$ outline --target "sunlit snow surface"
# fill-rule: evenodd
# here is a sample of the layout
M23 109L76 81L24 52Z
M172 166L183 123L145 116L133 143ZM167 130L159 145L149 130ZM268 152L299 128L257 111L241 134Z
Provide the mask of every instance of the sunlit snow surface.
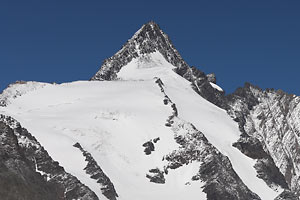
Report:
M202 192L203 183L196 181L186 184L199 169L200 163L194 162L186 166L173 170L167 175L165 184L150 183L146 176L149 170L157 167L161 167L165 164L162 157L178 147L174 139L174 134L170 128L165 126L166 119L171 115L172 111L170 107L163 104L164 96L155 82L154 77L160 77L165 86L165 92L176 105L181 119L192 123L201 131L216 148L229 158L235 170L244 183L264 200L272 199L279 194L269 188L262 180L256 177L256 172L253 166L255 161L245 156L231 144L237 141L240 134L237 123L228 116L225 111L208 102L192 90L189 82L173 72L173 66L166 61L159 52L153 54L134 59L118 73L119 81L81 81L57 85L34 83L43 85L25 93L19 97L9 99L10 104L6 107L0 107L0 112L15 118L33 134L55 160L59 161L66 171L74 175L96 193L100 199L106 199L101 193L99 185L85 173L84 168L86 164L81 152L72 145L78 142L88 151L89 151L112 182L121 200L164 199L180 200L185 199L193 200L206 199L206 194ZM157 137L161 138L155 145L155 151L150 155L145 155L142 144Z
M217 89L217 90L222 92L223 90L221 87L211 82L210 81L210 85L214 88Z

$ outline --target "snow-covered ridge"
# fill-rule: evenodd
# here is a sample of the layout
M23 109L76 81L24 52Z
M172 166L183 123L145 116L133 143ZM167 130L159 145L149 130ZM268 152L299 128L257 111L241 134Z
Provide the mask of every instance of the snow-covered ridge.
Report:
M18 82L9 85L0 95L0 106L7 106L10 102L12 99L17 98L17 97L27 93L28 92L33 91L40 88L47 86L45 85L49 85L51 84L38 82L30 81L26 82L22 81L18 81Z

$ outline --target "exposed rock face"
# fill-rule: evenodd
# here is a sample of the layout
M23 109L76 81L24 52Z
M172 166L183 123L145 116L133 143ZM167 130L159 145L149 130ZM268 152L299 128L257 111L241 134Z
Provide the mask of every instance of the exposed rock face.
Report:
M289 188L284 177L276 166L271 156L267 153L265 151L262 146L261 142L256 138L252 137L245 137L245 136L240 138L237 142L232 145L236 147L240 150L240 151L249 157L253 159L256 159L257 161L254 167L256 170L258 174L257 176L265 181L269 186L270 187L276 190L279 186L284 189L289 189Z
M102 194L110 200L116 200L118 196L114 187L114 186L108 177L103 171L94 159L90 153L83 149L81 145L79 143L75 143L77 144L74 144L74 147L78 148L83 154L86 159L87 163L87 165L84 169L86 172L88 174L92 177L90 178L97 180L97 183L99 183L99 186L101 190Z
M300 98L294 95L290 95L280 90L263 90L248 83L247 82L243 88L238 88L233 94L226 97L228 113L238 122L242 133L241 140L250 140L244 138L254 138L258 139L262 147L256 148L255 146L259 145L256 140L255 143L251 142L254 148L249 148L256 151L251 152L243 147L243 145L237 144L235 145L243 152L250 157L253 157L255 153L258 159L262 158L263 160L257 161L263 165L271 165L273 161L283 176L288 187L286 187L282 179L273 180L278 172L273 165L272 169L262 170L265 172L274 173L272 180L273 184L279 184L282 188L288 188L299 197L300 193L300 149L299 145L300 127L300 122L299 118L300 112ZM250 143L246 142L248 147ZM283 195L281 198L288 195Z
M207 76L201 71L195 67L190 67L183 59L179 53L175 48L169 38L160 28L155 22L152 21L142 26L134 35L115 55L105 60L104 61L100 69L90 80L115 80L118 78L117 75L121 68L127 64L133 59L138 57L142 55L152 53L157 51L161 53L165 59L175 67L174 71L181 76L190 81L192 85L194 90L209 101L217 105L222 106L222 102L223 92L217 91L209 84L209 80L215 83L215 78L211 75Z
M0 149L1 162L0 164L2 173L0 181L1 198L6 197L10 199L38 200L43 199L55 200L62 199L70 200L74 199L91 200L98 200L98 198L93 191L83 184L75 177L70 174L65 172L63 167L60 166L58 162L53 161L46 151L33 136L16 121L10 117L0 115L0 137L2 145Z
M46 181L40 174L35 171L33 163L27 159L18 143L18 140L14 132L9 126L2 122L0 122L0 140L1 144L0 149L0 191L1 199L5 200L14 199L38 200L43 199L47 200L58 199L64 199L64 189L60 185Z

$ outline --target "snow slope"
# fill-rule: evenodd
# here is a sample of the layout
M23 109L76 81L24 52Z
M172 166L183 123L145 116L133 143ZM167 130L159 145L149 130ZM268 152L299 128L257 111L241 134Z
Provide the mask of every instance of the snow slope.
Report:
M199 169L200 163L193 163L172 171L167 175L165 184L158 184L152 183L145 177L149 170L164 165L162 157L178 147L171 129L165 126L165 122L172 112L171 108L163 104L163 95L155 82L154 77L159 77L165 85L165 91L176 105L181 118L186 121L193 123L219 151L228 156L236 172L249 189L265 200L274 199L279 193L268 187L263 180L256 177L256 172L253 166L255 161L245 156L238 150L231 145L238 140L240 134L237 123L230 118L225 111L210 103L197 94L190 86L189 82L175 73L171 64L167 62L160 53L156 52L133 59L117 73L118 80L95 82L81 81L57 85L45 84L41 87L33 90L28 89L16 98L10 98L7 107L0 107L0 112L13 117L29 130L47 150L54 160L58 161L67 171L75 176L94 191L100 199L106 199L99 189L99 185L86 174L84 170L86 163L80 151L72 145L78 142L88 151L89 151L113 183L120 199L128 200L151 199L188 199L192 200L206 199L206 194L200 190L204 183L192 181L190 185L185 185ZM155 145L155 151L145 156L143 144L148 141L157 137L161 138Z

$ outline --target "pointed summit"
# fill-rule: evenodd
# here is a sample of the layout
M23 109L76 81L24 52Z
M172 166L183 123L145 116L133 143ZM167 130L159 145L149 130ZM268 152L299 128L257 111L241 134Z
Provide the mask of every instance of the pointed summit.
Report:
M155 51L159 51L162 53L163 51L170 50L176 51L176 54L178 54L177 50L175 49L170 40L168 36L160 29L159 25L154 22L155 21L150 21L142 26L134 35L129 41L134 42L137 46L140 51L141 54L150 53L154 52Z
M147 36L145 34L149 33L148 37L149 36L148 38L150 38L154 39L156 37L162 37L163 41L165 36L166 38L166 34L164 37L163 32L160 28L158 24L153 21L149 21L149 22L143 25L133 36L130 40L133 40L138 37L147 38Z
M178 68L187 70L189 67L185 61L182 58L178 52L174 47L169 38L160 28L158 24L153 21L150 21L142 26L133 36L132 38L128 40L126 44L113 56L105 60L104 61L100 69L90 80L115 80L120 69L127 64L134 58L138 57L142 55L152 53L157 51L161 53L166 60L173 65Z
M223 107L222 97L225 93L223 91L219 91L212 86L215 82L215 80L213 84L204 73L195 67L190 67L182 58L178 52L175 48L167 35L160 29L159 25L152 21L150 21L142 26L133 36L115 55L105 60L99 70L91 79L92 81L114 80L118 79L117 75L121 68L128 64L135 58L141 57L147 54L158 52L163 56L165 60L174 66L174 72L181 76L190 82L193 89L200 95L209 101L221 107Z

